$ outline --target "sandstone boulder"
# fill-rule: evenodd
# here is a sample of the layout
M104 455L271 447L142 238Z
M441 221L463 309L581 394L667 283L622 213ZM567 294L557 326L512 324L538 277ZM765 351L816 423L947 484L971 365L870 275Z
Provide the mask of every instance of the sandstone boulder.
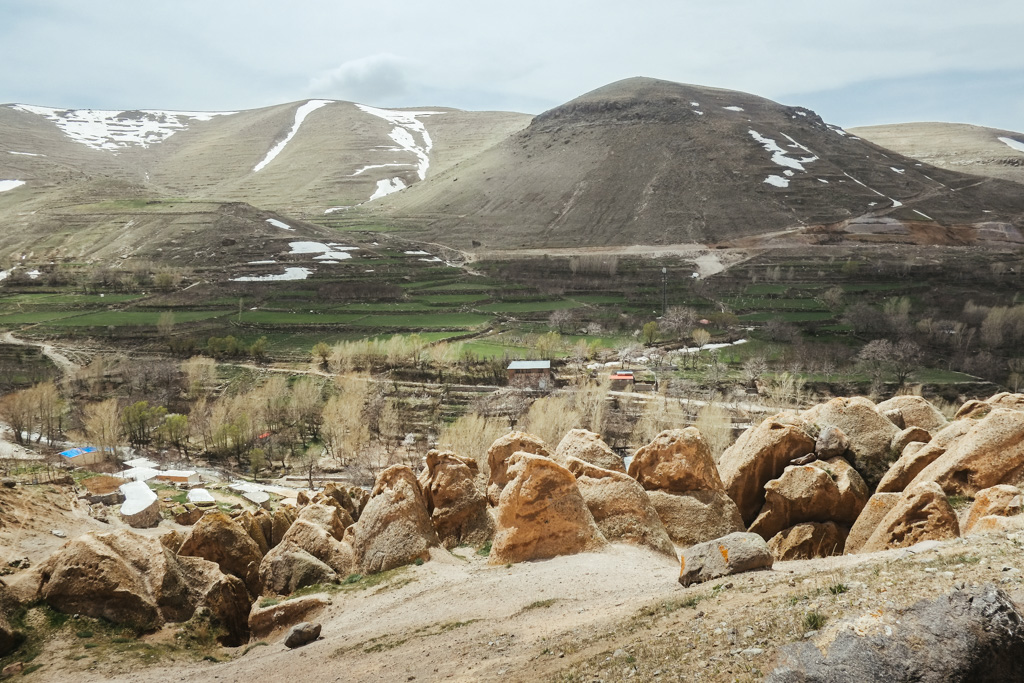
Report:
M176 523L185 526L190 526L196 523L203 515L203 510L194 504L188 503L176 505L170 509Z
M647 493L638 482L624 473L601 468L572 456L568 456L565 465L575 478L577 487L601 532L607 540L623 542L650 547L656 551L676 557L674 546Z
M831 426L827 426L821 429L815 441L814 451L818 458L823 460L844 455L849 446L849 440L845 433L837 427Z
M253 514L253 518L259 526L268 549L274 547L273 538L273 515L265 509L259 508Z
M339 582L339 576L332 568L306 551L291 542L279 544L270 550L261 562L259 570L260 578L265 593L286 595L306 586Z
M1000 484L1016 485L1022 482L1024 471L1024 412L1008 408L996 407L979 419L964 418L971 428L917 475L913 482L936 482L949 495L955 494L972 496L981 490Z
M684 586L707 581L725 576L763 568L772 568L774 558L765 541L757 534L737 532L718 539L699 544L683 550L679 582Z
M451 453L432 450L427 455L425 470L420 480L431 519L441 544L449 549L462 544L480 546L492 538L494 530L492 517L488 514L486 497L477 489L475 477L465 462Z
M257 545L260 551L261 555L265 555L269 550L269 546L263 531L263 528L256 516L248 511L244 511L237 515L234 519L247 533Z
M292 627L285 639L285 645L289 648L295 648L303 646L314 641L320 636L321 630L321 624L317 623L303 622Z
M768 541L769 548L777 561L812 559L842 554L849 530L832 522L818 523L810 522L795 525L779 532Z
M258 595L260 591L259 566L263 556L257 544L240 524L221 512L210 512L202 517L193 527L178 550L178 555L200 557L217 564L223 573L238 577L244 582L251 595Z
M766 500L761 512L748 529L752 533L757 533L767 540L789 527L806 522L835 522L848 527L854 523L868 499L867 487L855 469L842 458L836 457L824 462L816 461L808 465L787 467L780 478L770 481L765 487Z
M598 434L582 429L573 429L566 434L558 445L552 458L565 467L569 457L573 457L603 469L624 473L626 472L623 461L601 438Z
M362 574L380 572L410 563L418 559L429 560L429 548L439 546L439 540L432 524L421 488L411 469L403 465L394 465L380 473L358 522L346 530L345 540L354 550L356 563Z
M795 420L792 415L780 414L769 418L745 431L722 455L718 465L722 480L728 494L736 503L745 524L752 523L764 503L764 486L767 482L780 476L790 461L813 451L816 443Z
M355 569L354 550L343 540L346 530L343 521L347 516L346 512L334 505L311 503L302 509L298 517L285 534L280 545L285 546L289 549L300 548L328 566L341 577L345 577Z
M259 603L254 604L249 614L248 624L252 638L258 640L267 639L287 628L316 616L326 608L327 602L325 595L309 595L283 601L266 607L261 607Z
M905 446L899 459L892 465L879 482L876 492L901 492L929 465L939 458L953 444L968 432L975 422L966 419L953 421L936 434L928 443L921 446L912 446L913 441Z
M53 608L69 614L82 614L144 629L156 629L166 622L181 622L190 619L198 607L206 607L227 633L221 640L227 645L239 645L248 638L247 619L250 603L244 583L236 577L222 573L216 564L200 558L177 556L156 539L143 536L125 530L107 533L89 533L70 541L40 565L40 596Z
M180 531L172 529L166 533L160 535L158 539L163 546L176 553L183 543L186 535Z
M860 552L871 552L893 548L907 547L926 540L945 540L959 537L959 524L956 515L941 488L933 482L925 482L908 487L894 507L885 516L862 547Z
M496 522L496 530L489 561L493 564L514 563L577 553L600 549L607 544L577 486L573 474L549 458L520 451L508 459L508 482L500 496Z
M681 494L670 493L659 491L649 491L648 495L651 502L673 542L683 548L725 536L732 533L745 530L738 508L728 495L720 491L693 491Z
M912 426L902 430L894 436L890 446L891 452L901 454L901 458L904 450L909 443L922 443L927 444L931 439L931 434L922 428Z
M890 411L895 411L899 416L899 421L894 423L901 429L916 427L922 428L932 434L936 433L947 425L947 420L937 408L925 399L919 396L897 396L878 404L876 408L879 413L884 414Z
M1002 392L991 397L984 402L994 407L998 407L1020 411L1024 411L1024 394L1007 392Z
M630 463L628 474L639 482L645 489L679 493L701 490L724 491L724 487L709 446L695 426L682 429L666 430L657 435L651 443L637 450Z
M330 481L325 487L323 491L318 494L316 498L330 497L339 503L347 512L353 523L358 519L370 495L362 488L352 485L345 485Z
M846 540L844 552L849 555L859 552L883 519L896 505L902 497L902 492L882 492L873 494L861 511Z
M271 548L279 544L297 516L296 510L290 506L281 505L272 513L271 535L268 540L268 544Z
M1024 615L1007 595L991 585L956 590L931 600L925 599L880 618L878 613L866 614L837 623L815 640L804 640L780 649L775 669L766 679L768 683L846 683L856 681L883 681L893 683L950 683L1024 681Z
M964 534L971 533L973 529L982 518L989 516L1011 517L1021 514L1023 506L1021 489L1008 485L998 485L978 492L964 522L962 530Z
M496 439L488 449L488 456L489 476L487 490L487 497L490 505L497 506L499 502L501 492L510 479L507 473L508 461L515 452L525 452L550 457L550 452L542 440L535 436L524 432L515 431Z
M837 398L813 407L803 413L801 417L806 423L816 425L820 430L830 426L840 428L850 440L846 455L870 488L874 487L898 455L891 453L890 448L893 438L900 430L893 422L878 413L874 403L863 397Z

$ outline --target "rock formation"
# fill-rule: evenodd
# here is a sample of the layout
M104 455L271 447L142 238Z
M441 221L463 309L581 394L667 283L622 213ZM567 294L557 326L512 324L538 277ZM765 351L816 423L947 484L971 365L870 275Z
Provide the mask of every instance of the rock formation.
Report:
M558 445L552 458L561 465L566 466L569 457L573 457L603 469L626 473L623 461L601 438L598 434L582 429L573 429L564 436Z
M508 461L515 452L525 452L550 457L550 452L542 440L528 433L515 431L505 435L494 441L488 450L488 456L489 476L487 490L487 497L490 505L497 506L503 489L508 482L510 477L507 473Z
M771 568L775 560L766 543L758 534L737 532L718 539L696 545L683 550L679 582L684 586L707 581L729 575L761 568Z
M178 550L178 555L199 557L216 563L223 572L241 578L252 596L260 594L259 566L263 556L258 545L241 525L223 513L219 512L212 512L205 515L194 525Z
M801 414L801 418L805 423L816 426L819 430L828 427L840 428L849 440L847 455L850 462L870 487L874 487L898 455L893 455L890 450L893 438L900 430L893 422L880 414L874 403L863 397L837 398L813 407Z
M464 544L479 546L492 538L494 532L493 521L487 510L487 501L477 487L474 475L465 462L452 453L433 450L427 454L425 470L419 481L422 487L430 517L442 545L448 549Z
M926 540L945 540L959 537L959 524L956 515L941 488L933 482L924 482L910 486L877 526L859 552L870 552L893 548L907 547Z

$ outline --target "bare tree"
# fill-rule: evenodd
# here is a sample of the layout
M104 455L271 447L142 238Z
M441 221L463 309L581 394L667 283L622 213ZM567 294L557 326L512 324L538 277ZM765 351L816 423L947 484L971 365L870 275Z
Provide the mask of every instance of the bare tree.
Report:
M121 435L120 414L116 399L109 399L100 403L87 404L84 409L83 425L85 433L94 446L100 449L106 459L112 460L116 458L117 449L121 444Z

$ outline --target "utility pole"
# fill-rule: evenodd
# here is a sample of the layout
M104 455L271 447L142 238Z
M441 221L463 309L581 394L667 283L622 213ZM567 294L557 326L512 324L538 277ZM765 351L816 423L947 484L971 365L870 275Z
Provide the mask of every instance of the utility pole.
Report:
M664 317L667 307L667 267L662 267L663 281L663 299L662 316Z

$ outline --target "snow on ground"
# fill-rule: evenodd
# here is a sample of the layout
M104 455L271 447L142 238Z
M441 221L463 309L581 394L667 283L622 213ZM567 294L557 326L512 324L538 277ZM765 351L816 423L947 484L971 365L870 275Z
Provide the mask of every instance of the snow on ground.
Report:
M9 276L10 272L11 271L4 270L0 270L0 281L4 280Z
M819 178L818 177L818 181L825 184L829 184L829 181L825 179Z
M247 264L254 265L261 265L274 264L277 262L274 260L259 260L255 261L251 261Z
M132 146L146 147L162 142L178 131L187 129L191 121L210 121L213 117L231 115L237 112L181 112L154 110L117 111L111 110L66 110L30 105L17 104L10 107L16 110L38 115L53 121L66 136L77 142L98 150L114 151Z
M297 242L290 242L291 254L321 254L313 258L317 260L325 260L329 259L338 260L345 260L353 257L348 252L358 250L358 247L351 247L340 245L336 243L330 243L326 244L318 242L306 241L301 241Z
M786 178L781 176L775 175L770 175L762 182L772 185L776 187L785 188L789 186L790 181Z
M336 207L331 207L325 210L324 213L326 215L337 212L341 211L345 211L351 209L351 206L340 206Z
M424 251L420 250L408 250L403 253L407 255L430 256L429 252Z
M11 190L21 186L25 184L25 181L17 180L0 180L0 192L3 192Z
M433 257L429 258L422 258L418 259L419 261L430 262L442 262L442 259L438 257Z
M826 124L829 130L839 135L844 137L848 135L842 128L830 124Z
M386 163L382 164L374 164L365 166L359 169L350 176L353 177L360 175L368 170L379 168L394 167L409 167L416 166L416 164L410 163Z
M742 112L745 110L741 107L737 106L726 106L722 108L729 111L738 112Z
M934 220L929 216L918 210L914 210L914 212L918 214L924 218L928 220Z
M46 155L34 153L22 152L12 151L7 152L13 155L25 156L36 157L45 157Z
M358 175L368 169L400 165L415 166L419 180L424 180L429 166L429 154L432 148L432 140L424 124L418 117L442 114L444 112L430 111L405 111L382 109L360 104L354 105L365 113L381 118L393 125L389 138L398 146L382 148L386 151L412 153L418 159L415 164L406 164L388 163L363 167L352 175ZM382 197L405 188L405 183L399 178L378 181L377 188L369 201Z
M818 157L812 153L805 147L786 135L783 136L790 140L792 146L808 153L810 156L802 157L798 159L789 156L790 152L781 148L774 139L763 136L751 128L748 132L752 138L763 146L765 150L772 153L771 161L778 165L801 171L806 172L803 164L810 163L818 160Z
M1011 138L1003 137L998 137L998 140L1002 142L1011 148L1017 151L1024 152L1024 142L1019 141Z
M298 131L305 118L314 111L332 102L329 100L310 100L297 108L293 125L287 136L270 150L264 159L253 168L253 172L258 172L267 166L285 147L292 139Z
M286 230L292 231L295 229L284 222L271 218L265 221L269 223L273 226Z
M368 201L372 201L392 193L397 192L407 187L403 181L397 177L390 179L377 180L377 189L371 196Z
M34 269L30 271L25 274L31 279L37 279L41 274L41 273L38 269Z
M262 276L244 276L231 279L232 281L255 282L286 281L295 280L303 280L309 277L313 272L311 269L303 267L288 267L283 274L274 274Z
M890 167L892 171L896 173L901 175L905 173L905 169L901 169L896 167Z

